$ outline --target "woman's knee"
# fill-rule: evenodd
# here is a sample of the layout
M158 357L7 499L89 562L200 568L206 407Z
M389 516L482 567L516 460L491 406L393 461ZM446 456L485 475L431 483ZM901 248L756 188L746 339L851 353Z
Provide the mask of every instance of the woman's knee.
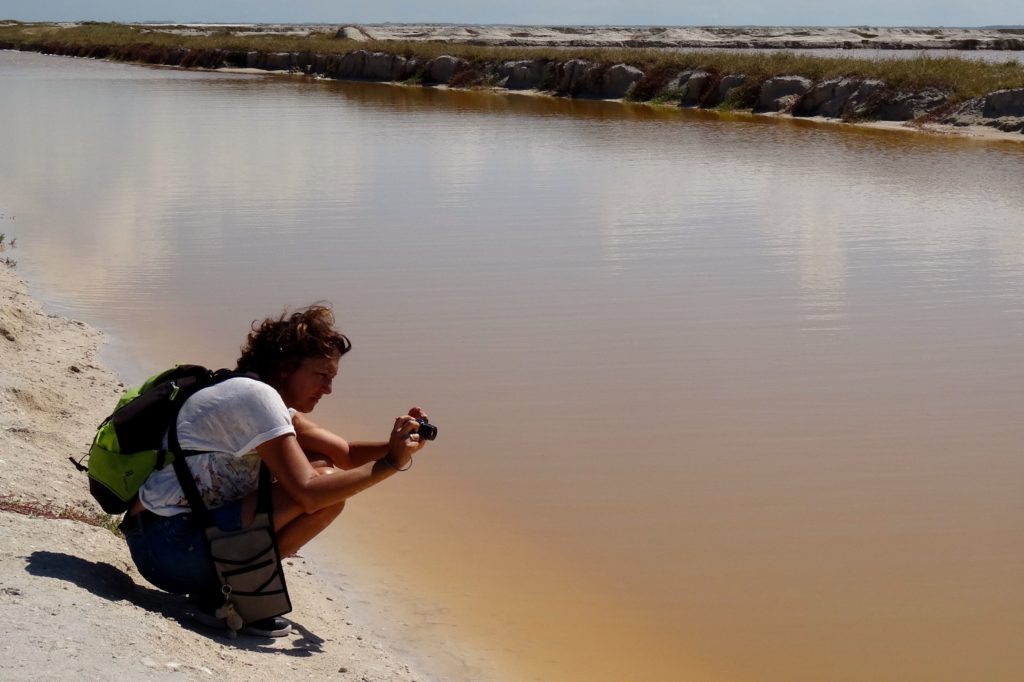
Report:
M306 453L307 459L315 469L328 468L335 468L334 462L326 456L315 453Z
M307 515L306 516L306 525L317 533L321 532L325 529L340 515L344 508L344 502L327 507Z
M312 515L324 523L324 527L334 521L342 512L345 506L345 501L342 501L334 505L327 507L316 512Z

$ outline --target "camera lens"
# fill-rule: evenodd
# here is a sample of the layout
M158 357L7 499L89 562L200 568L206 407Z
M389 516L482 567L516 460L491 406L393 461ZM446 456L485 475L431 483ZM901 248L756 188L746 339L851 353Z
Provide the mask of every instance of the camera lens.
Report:
M437 435L437 427L430 423L425 419L418 419L420 425L418 431L420 440L434 440Z

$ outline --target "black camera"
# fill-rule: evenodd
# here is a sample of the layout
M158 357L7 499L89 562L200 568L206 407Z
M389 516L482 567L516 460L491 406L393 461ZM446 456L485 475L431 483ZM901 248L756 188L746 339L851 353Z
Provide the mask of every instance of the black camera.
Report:
M438 430L436 426L429 423L427 419L423 417L416 419L420 425L418 431L419 437L421 441L430 440L434 440L437 436Z

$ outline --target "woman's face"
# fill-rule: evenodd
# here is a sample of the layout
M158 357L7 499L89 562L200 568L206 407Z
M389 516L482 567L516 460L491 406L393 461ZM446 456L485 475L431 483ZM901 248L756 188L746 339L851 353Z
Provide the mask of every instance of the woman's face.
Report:
M305 358L295 370L285 375L280 383L280 393L287 407L292 408L304 413L311 412L323 396L331 393L333 380L337 374L340 356L335 354L329 357Z

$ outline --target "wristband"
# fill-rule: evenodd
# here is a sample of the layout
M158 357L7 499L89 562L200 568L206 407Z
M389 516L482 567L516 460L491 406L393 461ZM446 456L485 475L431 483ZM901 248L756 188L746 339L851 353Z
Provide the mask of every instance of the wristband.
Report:
M412 465L412 461L411 459L406 467L400 468L394 465L389 459L389 455L385 455L380 461L382 461L388 466L394 470L400 472L408 471Z

